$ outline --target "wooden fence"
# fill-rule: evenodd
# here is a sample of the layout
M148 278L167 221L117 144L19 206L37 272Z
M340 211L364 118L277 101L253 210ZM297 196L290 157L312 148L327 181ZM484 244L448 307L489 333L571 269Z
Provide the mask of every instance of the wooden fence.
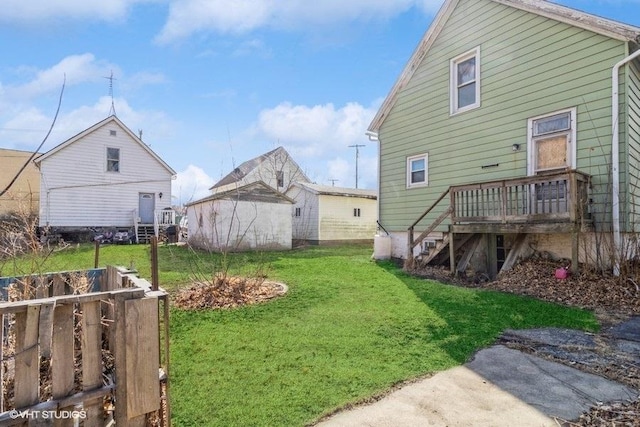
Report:
M108 267L89 271L56 273L0 279L0 362L0 385L0 425L106 426L114 422L119 426L169 425L170 421L168 394L168 295L161 290L153 290L149 282L122 268Z

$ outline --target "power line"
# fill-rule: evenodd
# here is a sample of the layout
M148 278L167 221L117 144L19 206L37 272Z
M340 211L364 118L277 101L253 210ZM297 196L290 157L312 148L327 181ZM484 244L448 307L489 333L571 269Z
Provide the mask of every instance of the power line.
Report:
M44 144L47 140L52 131L57 120L58 115L60 111L62 101L65 87L66 83L66 73L63 78L63 82L58 101L57 109L52 122L48 131L44 138L41 142L39 146L22 166L9 183L4 189L0 191L0 197L4 195L11 187L16 181L24 170L28 165L35 157L41 149Z

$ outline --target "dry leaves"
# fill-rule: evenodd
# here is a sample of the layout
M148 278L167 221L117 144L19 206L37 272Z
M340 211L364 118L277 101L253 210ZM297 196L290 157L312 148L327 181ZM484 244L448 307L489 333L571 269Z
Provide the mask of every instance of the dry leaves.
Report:
M173 298L173 302L177 307L190 310L231 308L243 305L254 304L280 296L286 292L286 285L268 281L261 278L250 278L226 276L217 276L211 283L196 283L190 287L181 289Z

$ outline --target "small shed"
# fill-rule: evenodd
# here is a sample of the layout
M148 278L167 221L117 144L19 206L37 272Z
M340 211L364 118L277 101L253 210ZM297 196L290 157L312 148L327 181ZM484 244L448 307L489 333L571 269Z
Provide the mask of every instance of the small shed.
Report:
M261 181L257 181L246 185L215 192L211 195L187 205L189 245L203 249L217 251L236 251L260 249L272 249L277 250L292 249L292 228L291 207L294 201Z
M293 240L315 244L326 244L350 242L372 242L377 229L376 221L377 213L377 195L375 190L338 187L297 182L285 193L295 201L293 212Z

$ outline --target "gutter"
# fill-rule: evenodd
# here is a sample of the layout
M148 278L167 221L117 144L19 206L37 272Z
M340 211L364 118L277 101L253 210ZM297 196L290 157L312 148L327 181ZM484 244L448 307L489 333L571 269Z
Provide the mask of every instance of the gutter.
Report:
M612 70L612 107L611 111L612 119L612 143L611 148L612 152L611 156L612 166L612 217L613 239L615 255L615 262L613 272L615 276L620 276L620 263L622 252L620 225L620 213L619 209L620 201L619 193L620 189L619 162L619 148L620 144L619 137L619 71L621 67L640 56L640 50L638 50L615 64Z

